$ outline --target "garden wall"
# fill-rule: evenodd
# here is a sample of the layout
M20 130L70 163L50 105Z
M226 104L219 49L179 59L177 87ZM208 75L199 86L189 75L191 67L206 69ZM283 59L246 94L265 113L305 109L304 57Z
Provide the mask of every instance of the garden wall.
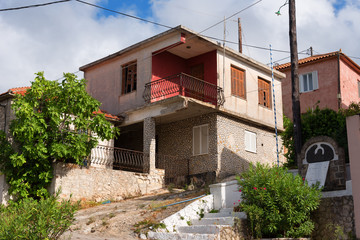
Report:
M315 221L315 229L313 233L312 239L319 240L326 239L353 239L351 238L355 233L354 209L353 196L342 196L340 197L336 197L322 198L320 206L318 210L314 214L313 218Z
M82 167L72 164L57 163L54 167L54 177L50 189L51 194L61 187L61 198L69 198L72 194L72 200L96 201L98 202L106 200L120 200L132 196L137 196L147 194L154 190L162 188L164 181L164 171L156 169L153 174L129 172L125 171L91 167Z

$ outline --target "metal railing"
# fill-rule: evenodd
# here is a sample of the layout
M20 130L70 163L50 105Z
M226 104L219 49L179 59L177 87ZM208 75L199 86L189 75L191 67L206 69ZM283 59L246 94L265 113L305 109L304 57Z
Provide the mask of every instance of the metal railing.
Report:
M139 172L145 172L148 170L144 163L144 155L142 152L125 149L113 147L98 145L97 147L92 149L90 157L90 165L104 165L112 168L118 170L123 170Z
M223 105L225 101L223 89L215 85L189 75L184 73L180 73L175 75L165 78L150 82L145 85L145 89L143 93L143 97L146 102L155 102L160 100L169 98L175 96L180 95L197 99L202 101L211 103L218 106Z

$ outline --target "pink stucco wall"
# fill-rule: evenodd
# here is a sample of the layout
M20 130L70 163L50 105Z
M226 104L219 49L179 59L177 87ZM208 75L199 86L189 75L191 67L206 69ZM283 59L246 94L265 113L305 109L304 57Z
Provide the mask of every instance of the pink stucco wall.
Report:
M309 109L315 108L317 104L321 109L322 108L330 108L338 111L338 102L337 98L338 88L338 76L337 71L338 67L336 58L328 59L328 60L299 66L299 75L315 71L319 72L318 73L318 89L310 92L302 93L300 95L301 113L305 112ZM286 74L286 78L282 82L283 103L284 109L284 115L292 119L291 75L290 69L283 72ZM316 103L320 101L319 105Z
M358 93L358 81L360 81L360 70L356 71L353 70L346 62L342 61L340 61L341 87L341 108L347 108L351 102L359 102L360 100Z
M360 150L359 146L360 142L360 119L359 115L355 115L347 118L346 120L347 132L349 152L350 166L351 175L352 183L352 189L354 205L355 229L358 237L360 237L360 184L355 184L360 182Z

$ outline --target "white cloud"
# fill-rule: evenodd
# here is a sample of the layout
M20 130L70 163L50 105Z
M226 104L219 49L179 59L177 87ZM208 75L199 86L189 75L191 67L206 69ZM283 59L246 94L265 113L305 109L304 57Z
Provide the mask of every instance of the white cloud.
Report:
M80 66L115 52L166 29L122 16L97 17L98 9L72 1L71 2L36 8L16 11L0 12L0 71L1 75L0 84L0 93L12 87L28 86L34 78L34 73L38 71L45 71L45 76L49 79L55 79L61 77L63 72L76 72ZM297 0L297 10L298 50L301 51L313 46L314 50L321 53L335 51L341 48L346 55L360 57L360 30L356 27L356 23L360 22L360 3L356 0L348 0L346 6L337 12L333 8L334 0ZM245 44L267 47L271 44L274 49L289 50L288 29L288 5L281 9L282 16L276 16L275 13L285 0L264 0L257 4L227 22L227 29L226 38L231 41L237 42L237 17L241 17ZM256 2L248 0L226 0L220 1L198 0L152 0L153 20L166 25L172 26L183 25L199 32L228 16ZM269 52L243 46L244 53L264 63L269 63ZM223 39L223 23L218 25L203 34ZM7 0L1 0L0 8L14 7L14 1ZM121 9L136 15L138 10L133 3L128 9ZM274 59L285 58L288 54L274 52ZM28 0L16 1L17 6L30 4ZM236 44L227 44L232 48L237 49ZM93 0L101 5L105 1ZM38 4L46 0L36 0Z

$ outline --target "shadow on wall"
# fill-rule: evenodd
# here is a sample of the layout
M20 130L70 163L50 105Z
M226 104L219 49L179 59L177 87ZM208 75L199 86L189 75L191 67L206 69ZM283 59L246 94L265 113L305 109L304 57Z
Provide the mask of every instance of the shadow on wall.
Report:
M243 158L231 150L227 148L224 148L221 153L220 158L221 158L220 167L220 171L218 177L219 179L223 179L233 175L236 175L244 171L248 170L251 163L247 160Z

